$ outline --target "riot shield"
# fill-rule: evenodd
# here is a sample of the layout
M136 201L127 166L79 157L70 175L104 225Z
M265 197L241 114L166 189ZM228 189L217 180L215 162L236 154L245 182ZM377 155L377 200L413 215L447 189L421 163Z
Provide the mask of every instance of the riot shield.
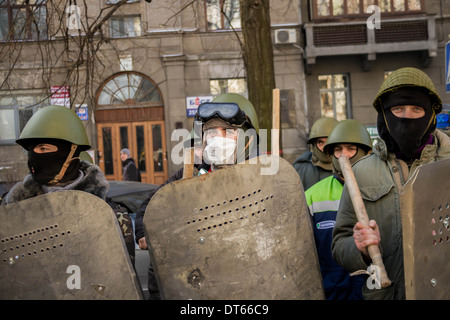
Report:
M419 167L414 174L403 188L401 199L405 280L406 292L406 299L450 299L450 263L449 256L450 246L449 235L450 193L450 159L445 160Z
M142 299L142 292L119 230L118 223L110 206L98 197L81 191L66 191L47 194L0 207L0 299Z
M285 160L280 158L278 172L273 175L261 175L262 169L268 161L240 164L203 175L167 184L154 195L145 211L144 222L147 243L162 299L323 299L324 295L316 250L304 193L299 177L294 168Z

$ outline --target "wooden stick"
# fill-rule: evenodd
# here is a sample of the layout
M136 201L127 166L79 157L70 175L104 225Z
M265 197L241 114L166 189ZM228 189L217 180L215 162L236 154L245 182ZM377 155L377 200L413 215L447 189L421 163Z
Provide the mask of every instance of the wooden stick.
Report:
M369 226L369 218L355 177L349 160L346 156L342 155L339 159L339 163L343 174L345 179L345 184L349 191L350 195L356 214L358 221L362 223L367 227ZM378 245L370 245L367 249L374 265L378 267L380 272L380 283L382 288L385 288L392 284L388 277L382 258L380 250Z
M193 177L194 161L195 154L194 152L194 148L192 147L190 148L185 148L184 151L184 160L183 175L182 179L191 178Z
M280 90L276 88L274 89L273 90L273 103L272 126L272 132L271 147L272 155L276 155L279 156L280 138Z

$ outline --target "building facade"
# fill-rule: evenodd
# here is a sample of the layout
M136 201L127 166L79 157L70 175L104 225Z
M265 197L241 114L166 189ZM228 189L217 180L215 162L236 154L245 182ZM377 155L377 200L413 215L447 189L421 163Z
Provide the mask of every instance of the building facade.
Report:
M144 182L159 184L181 167L176 152L180 139L176 132L191 131L193 123L193 114L198 103L225 92L236 92L246 96L246 77L240 44L239 0L157 1L130 0L112 13L115 1L86 1L79 5L58 4L48 1L19 3L11 0L0 3L0 121L0 182L5 190L27 173L26 154L14 143L29 118L41 107L48 104L63 104L76 110L86 127L92 147L91 154L110 180L121 180L120 149L129 148L139 167ZM431 76L445 103L450 101L445 92L444 47L450 32L450 1L396 0L297 0L270 0L276 86L281 92L282 155L291 162L308 148L306 141L309 130L314 121L325 114L339 119L354 118L371 127L376 124L376 115L371 105L384 76L389 72L404 66L419 67ZM370 4L380 11L380 20L374 11L366 12Z

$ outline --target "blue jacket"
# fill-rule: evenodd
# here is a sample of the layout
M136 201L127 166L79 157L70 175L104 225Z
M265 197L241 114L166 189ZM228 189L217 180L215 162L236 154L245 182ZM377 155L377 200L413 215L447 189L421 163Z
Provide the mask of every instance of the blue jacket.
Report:
M333 260L331 250L332 236L332 232L334 228L343 188L343 182L335 176L331 176L322 180L315 184L305 192L306 200L311 216L314 235L323 281L326 298L329 300L362 300L361 288L365 281L365 276L352 276Z

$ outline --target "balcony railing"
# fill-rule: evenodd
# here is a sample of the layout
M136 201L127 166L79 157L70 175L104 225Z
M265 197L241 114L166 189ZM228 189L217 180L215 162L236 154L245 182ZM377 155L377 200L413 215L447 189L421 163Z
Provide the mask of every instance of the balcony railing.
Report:
M375 60L378 53L400 52L411 51L428 51L429 57L435 57L437 54L437 43L435 27L435 16L431 15L427 16L390 19L383 19L379 29L367 27L366 21L331 23L305 23L306 40L305 57L308 64L315 64L316 57L342 55L367 55L367 60Z

